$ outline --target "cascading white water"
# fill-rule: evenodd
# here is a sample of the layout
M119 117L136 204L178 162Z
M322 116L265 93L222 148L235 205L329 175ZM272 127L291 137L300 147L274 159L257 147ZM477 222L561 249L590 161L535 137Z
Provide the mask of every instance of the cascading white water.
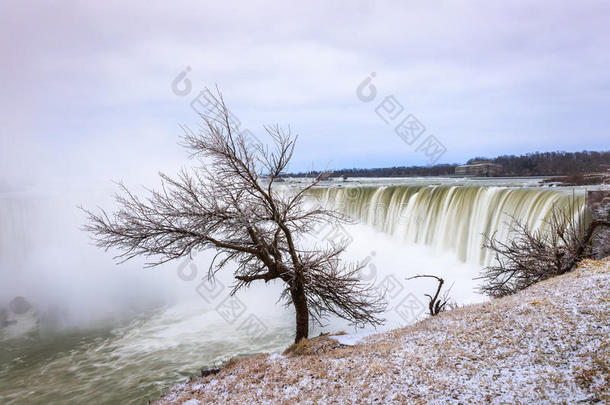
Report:
M460 260L480 264L487 264L491 258L489 251L482 248L486 235L495 234L499 240L506 241L509 237L510 222L514 219L520 220L533 230L543 231L554 207L563 210L572 210L572 216L584 208L584 196L556 190L486 186L466 186L434 185L424 186L400 185L396 186L323 187L312 189L310 193L329 208L333 208L406 242L431 245L440 250L455 252Z

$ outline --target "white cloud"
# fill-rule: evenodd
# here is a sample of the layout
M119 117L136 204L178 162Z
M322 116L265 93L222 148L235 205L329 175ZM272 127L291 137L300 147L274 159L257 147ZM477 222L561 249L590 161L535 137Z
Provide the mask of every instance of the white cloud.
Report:
M382 95L394 94L409 111L416 114L447 146L447 161L465 160L473 154L522 152L525 146L546 149L608 148L604 141L609 120L604 114L593 115L589 112L607 110L610 85L607 19L610 14L610 5L603 2L505 3L440 1L435 3L364 1L328 3L223 2L219 3L181 2L170 5L158 1L85 3L68 2L4 4L0 24L0 82L2 86L1 183L9 183L44 172L45 176L70 177L84 149L116 151L114 168L131 168L130 157L148 162L142 170L156 171L156 164L168 150L175 140L177 124L191 119L187 98L179 99L169 90L172 79L188 65L194 89L218 83L237 114L254 127L271 120L291 124L303 137L296 157L299 163L332 160L346 166L369 166L385 160L389 164L422 164L426 161L403 143L375 116L371 106L364 105L355 98L355 86L372 71L378 72L375 81ZM158 133L163 144L150 142L149 133ZM105 165L91 176L104 176ZM575 122L581 135L574 141ZM138 141L149 146L138 150Z

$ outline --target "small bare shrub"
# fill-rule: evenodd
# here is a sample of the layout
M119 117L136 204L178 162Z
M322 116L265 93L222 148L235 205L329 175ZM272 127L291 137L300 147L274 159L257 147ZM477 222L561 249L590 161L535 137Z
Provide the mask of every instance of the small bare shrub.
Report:
M486 235L485 247L492 250L495 255L495 262L486 268L480 278L484 282L480 287L481 292L492 297L500 297L512 294L540 281L569 272L582 260L590 256L591 252L590 240L596 227L610 225L609 221L599 220L594 220L587 223L584 212L576 207L575 198L572 198L568 209L564 210L554 207L550 216L546 223L547 227L545 231L533 231L524 223L514 218L510 226L510 234L514 236L506 243L496 239L495 234L490 237Z
M445 291L439 299L439 297L444 281L442 278L432 275L418 275L405 279L408 280L419 278L435 278L438 282L438 286L434 296L427 294L423 294L429 298L429 314L434 317L440 313L445 311L446 307L453 308L458 305L451 301L448 295L451 289L451 287Z

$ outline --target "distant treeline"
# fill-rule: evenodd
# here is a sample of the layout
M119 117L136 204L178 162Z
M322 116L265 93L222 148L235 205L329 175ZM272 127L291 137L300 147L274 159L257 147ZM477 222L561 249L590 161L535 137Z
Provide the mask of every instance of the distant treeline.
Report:
M537 152L519 156L511 155L505 155L493 158L477 157L469 160L466 164L478 161L487 161L501 165L502 169L498 176L543 176L566 175L581 173L594 173L607 171L610 166L610 151L599 152L591 151L581 152ZM405 177L428 176L442 176L453 175L458 164L441 164L432 166L418 166L363 169L354 168L337 170L333 171L332 177ZM319 171L296 173L286 175L290 177L316 176L320 173Z
M588 151L570 153L566 152L546 152L542 153L538 152L519 156L509 155L501 156L491 159L486 159L494 163L502 165L502 175L507 176L535 176L558 175L565 175L581 173L594 173L606 171L610 162L610 151L600 152ZM485 160L485 158L475 158L468 161L468 163L479 160Z

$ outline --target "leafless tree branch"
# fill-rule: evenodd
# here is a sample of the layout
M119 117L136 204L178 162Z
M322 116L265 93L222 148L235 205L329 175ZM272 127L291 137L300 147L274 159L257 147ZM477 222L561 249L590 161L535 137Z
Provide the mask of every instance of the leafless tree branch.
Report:
M442 288L444 284L444 279L434 275L418 275L407 278L406 280L409 280L419 278L433 278L438 281L438 285L434 296L427 294L423 294L429 298L429 314L434 317L440 313L445 311L447 304L450 304L449 291L451 290L452 286L447 290L446 290L441 298L439 298L440 293Z

